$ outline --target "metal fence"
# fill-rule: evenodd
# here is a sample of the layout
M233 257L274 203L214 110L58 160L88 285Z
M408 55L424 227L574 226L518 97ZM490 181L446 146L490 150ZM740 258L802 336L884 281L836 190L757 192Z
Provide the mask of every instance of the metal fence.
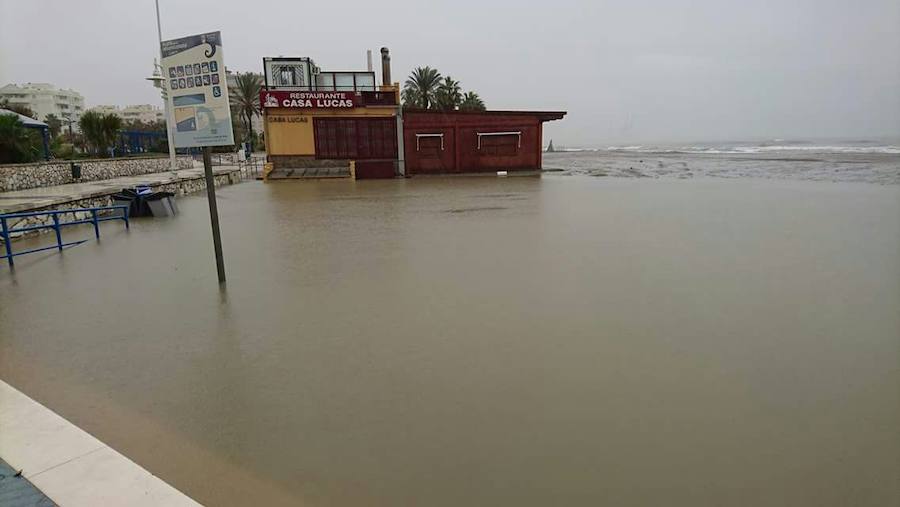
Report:
M265 162L265 158L261 156L252 156L248 159L244 160L238 160L237 164L241 172L242 179L255 178L259 178L262 169Z
M211 163L213 167L230 165L237 165L241 172L242 178L259 177L265 162L265 157L253 155L248 158L242 158L236 153L212 153L210 157ZM203 163L202 154L192 154L192 159L201 164Z
M129 228L129 208L126 204L92 208L81 208L36 212L31 212L0 214L0 236L5 246L6 254L0 257L7 259L9 266L14 267L14 257L21 255L57 248L61 252L64 247L78 245L88 240L81 240L64 243L62 239L61 229L66 226L82 224L93 224L96 239L100 237L99 222L114 220L124 220L126 228ZM56 237L56 244L44 247L31 249L20 252L13 252L12 246L11 235L42 229L54 229ZM9 226L9 219L24 219L41 216L50 216L53 224L34 224L14 229ZM72 214L76 216L74 221L60 222L60 215ZM115 211L113 215L103 216L98 215L104 211ZM78 219L78 213L91 216L89 218Z

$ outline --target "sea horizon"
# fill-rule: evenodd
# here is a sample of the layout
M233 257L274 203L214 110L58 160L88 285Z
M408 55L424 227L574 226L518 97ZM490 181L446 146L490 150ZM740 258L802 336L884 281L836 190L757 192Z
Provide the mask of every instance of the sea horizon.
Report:
M572 152L587 151L602 152L667 153L708 154L746 154L776 152L834 153L867 153L900 154L900 135L894 136L837 137L784 137L735 139L731 140L658 141L634 141L602 142L587 144L554 143L554 151L567 151Z

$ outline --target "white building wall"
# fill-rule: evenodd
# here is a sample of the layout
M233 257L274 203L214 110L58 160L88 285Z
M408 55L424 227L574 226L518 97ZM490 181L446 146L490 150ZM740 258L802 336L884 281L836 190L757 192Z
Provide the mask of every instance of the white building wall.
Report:
M84 100L81 94L71 89L61 89L49 83L26 83L21 85L9 84L0 88L0 100L6 100L13 105L23 105L28 107L36 114L36 119L44 121L50 113L63 120L70 119L76 123L72 126L77 129L77 123L84 111Z
M121 107L113 105L101 105L93 107L89 110L104 114L112 114L116 115L126 122L131 121L140 121L146 123L151 123L159 121L165 122L165 115L162 108L148 104L143 104L139 105L132 105Z

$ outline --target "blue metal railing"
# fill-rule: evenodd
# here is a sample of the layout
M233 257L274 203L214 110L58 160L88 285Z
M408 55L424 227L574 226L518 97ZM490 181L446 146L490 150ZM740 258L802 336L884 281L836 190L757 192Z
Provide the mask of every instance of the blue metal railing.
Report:
M99 223L104 221L117 220L124 220L126 229L129 228L129 208L126 204L100 207L71 209L35 212L0 214L0 236L5 246L6 254L1 256L7 260L10 267L14 266L14 257L21 255L57 248L61 252L64 247L78 245L88 240L80 240L66 243L62 242L61 228L67 226L92 223L94 228L95 236L99 240ZM45 247L36 248L14 253L12 249L11 234L42 229L54 229L57 244ZM10 228L8 223L10 219L33 217L45 215L50 216L53 222L52 224L41 224L31 225L14 229ZM91 214L91 218L64 222L60 222L60 215L81 212L87 212ZM99 216L100 211L121 210L121 212L110 216Z

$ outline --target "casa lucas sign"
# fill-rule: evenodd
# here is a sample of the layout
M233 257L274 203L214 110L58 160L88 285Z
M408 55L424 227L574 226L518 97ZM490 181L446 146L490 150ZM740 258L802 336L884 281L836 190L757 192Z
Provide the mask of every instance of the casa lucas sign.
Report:
M359 98L355 92L331 91L295 91L273 90L261 90L260 95L260 105L264 108L316 109L351 109L358 106Z

